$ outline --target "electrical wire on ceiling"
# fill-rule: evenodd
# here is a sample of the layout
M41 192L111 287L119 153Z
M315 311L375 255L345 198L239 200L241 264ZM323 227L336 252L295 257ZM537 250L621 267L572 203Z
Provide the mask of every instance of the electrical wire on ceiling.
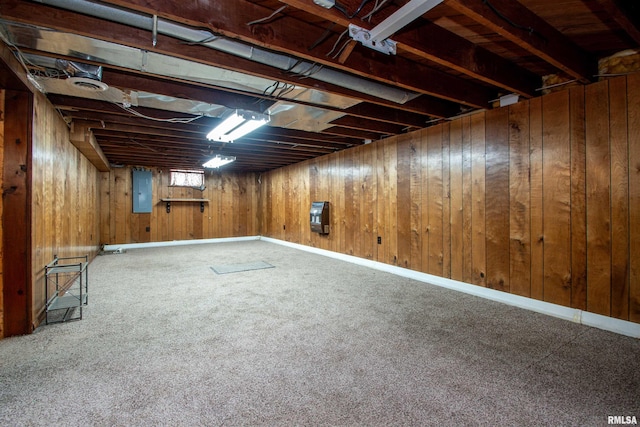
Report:
M307 69L297 73L295 76L301 79L304 79L312 77L313 75L317 73L324 68L324 65L320 64L314 62L314 63L310 65Z
M370 20L372 16L380 10L389 0L381 0L383 1L376 0L376 3L371 11L367 14L362 17L362 20Z
M336 49L339 43L346 34L348 34L348 29L342 32L334 44L332 48L326 55L327 57L331 56L335 58L339 55L344 48L345 44L335 55L332 56L332 54ZM351 40L347 40L347 42L349 41Z
M521 25L513 21L501 12L488 0L483 0L483 3L499 17L513 27L521 30L526 31L531 35L534 35L538 37L546 43L547 39L539 32L534 29L534 28Z
M353 39L348 39L344 42L336 52L336 49L343 37L348 34L348 29L342 32L334 44L332 49L325 55L334 59L338 58L347 46ZM370 21L373 15L379 11L390 0L381 0L383 1L376 0L374 6L371 11L360 19ZM364 5L367 1L366 0L362 2Z
M264 96L272 97L278 99L283 97L295 89L295 85L290 84L285 82L276 81L270 86L266 88L263 92Z
M370 0L363 0L355 12L349 16L349 19L352 19L358 15L366 4L369 3Z
M315 62L307 65L306 69L296 72L291 71L304 62L303 60L299 59L285 71L288 73L288 74L301 79L312 77L315 74L322 70L324 66Z
M62 70L55 69L44 67L40 67L27 59L16 44L10 41L5 35L7 31L4 22L2 22L2 31L0 31L0 39L11 48L15 56L25 71L28 79L40 92L46 94L46 92L40 83L38 83L37 78L41 77L58 79L62 77L69 77L68 73ZM114 104L129 113L139 117L151 120L164 122L185 124L190 123L204 116L203 114L193 117L161 118L156 118L145 115L132 108L106 98L104 93L100 91L100 97L105 101ZM66 121L65 117L60 110L56 108L61 117ZM29 26L31 29L33 26Z
M214 34L207 38L200 41L194 42L180 42L181 44L188 45L205 45L220 38L220 37Z
M31 63L23 54L17 45L12 42L7 35L9 33L4 20L1 21L2 31L0 31L0 38L6 45L10 47L13 52L15 57L24 69L26 73L27 79L36 89L42 93L46 93L43 87L38 83L36 79L37 75L32 70L37 66ZM24 27L29 28L38 28L33 26L24 25Z
M333 29L336 24L335 22L331 22L331 23L326 29L322 35L310 46L306 50L311 51L314 49L323 42L332 34L331 30Z
M144 114L139 112L130 106L130 102L125 100L121 103L114 101L111 99L107 98L105 94L101 91L100 96L104 102L105 101L115 105L125 111L135 116L146 119L159 122L173 123L178 124L188 124L205 116L202 114L192 117L159 118L150 116Z
M332 6L346 16L345 17L349 18L349 14L345 6L340 3L336 2L334 2L336 3Z
M281 12L288 7L288 5L284 5L275 11L270 15L266 17L246 23L246 25L250 26L253 25L260 23L264 23L269 21Z
M354 40L350 39L347 39L342 45L338 51L332 56L333 59L337 59L342 53L347 46Z

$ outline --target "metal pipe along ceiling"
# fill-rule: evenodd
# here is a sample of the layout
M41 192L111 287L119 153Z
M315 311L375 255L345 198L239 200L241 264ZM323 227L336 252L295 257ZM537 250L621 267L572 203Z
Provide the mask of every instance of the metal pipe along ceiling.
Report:
M303 74L313 70L311 77L318 80L401 104L416 98L419 94L414 92L403 90L324 67L320 68L316 64L251 46L218 36L208 31L191 28L162 18L157 18L157 33L191 42L200 43L204 46L293 73ZM96 3L84 0L33 0L37 2L100 18L105 18L126 25L150 31L154 28L154 21L153 17L113 6Z

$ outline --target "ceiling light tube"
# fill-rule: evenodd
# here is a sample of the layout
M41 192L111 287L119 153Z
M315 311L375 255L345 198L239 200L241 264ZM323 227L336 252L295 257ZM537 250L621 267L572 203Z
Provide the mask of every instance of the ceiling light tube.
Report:
M250 120L246 121L231 132L226 136L232 141L250 133L251 132L262 126L268 122L268 119L259 119L257 120Z
M204 169L205 168L218 168L222 166L232 162L236 160L236 157L230 156L226 156L216 155L215 157L203 164Z
M371 30L369 32L370 40L380 42L390 37L398 31L415 20L419 18L433 8L443 2L443 0L411 0Z
M239 110L235 110L227 117L215 128L207 134L207 139L215 141L226 142L231 142L251 132L261 126L269 122L269 115Z

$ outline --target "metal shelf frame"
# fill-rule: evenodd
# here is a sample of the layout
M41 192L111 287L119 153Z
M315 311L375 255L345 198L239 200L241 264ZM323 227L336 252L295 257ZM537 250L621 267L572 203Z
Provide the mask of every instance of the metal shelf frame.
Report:
M71 320L78 320L82 319L83 313L83 307L88 304L88 255L74 257L54 257L54 260L45 266L45 290L47 297L46 308L46 324L65 322ZM65 310L62 317L56 316L56 320L51 320L50 315L60 310Z

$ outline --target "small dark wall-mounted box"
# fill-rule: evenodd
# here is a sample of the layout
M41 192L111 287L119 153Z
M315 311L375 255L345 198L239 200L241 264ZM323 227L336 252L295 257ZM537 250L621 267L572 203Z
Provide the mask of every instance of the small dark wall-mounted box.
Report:
M310 214L310 226L312 232L316 232L320 234L329 234L329 204L328 200L323 202L313 202L311 207Z

